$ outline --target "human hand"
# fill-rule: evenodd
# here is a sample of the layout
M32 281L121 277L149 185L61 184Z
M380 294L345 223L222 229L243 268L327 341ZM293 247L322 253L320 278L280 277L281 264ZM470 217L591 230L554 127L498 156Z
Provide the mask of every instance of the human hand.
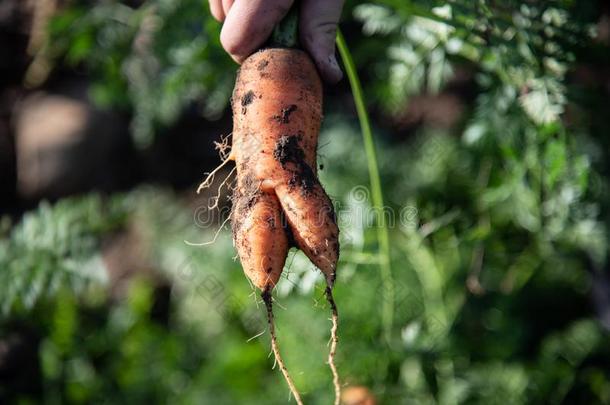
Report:
M287 13L295 0L209 0L212 15L219 21L223 23L220 39L224 48L236 62L240 63L261 46L268 38L276 25ZM344 0L301 0L299 14L299 32L301 44L313 59L323 79L330 83L336 83L341 79L342 74L335 56L335 41L336 31Z

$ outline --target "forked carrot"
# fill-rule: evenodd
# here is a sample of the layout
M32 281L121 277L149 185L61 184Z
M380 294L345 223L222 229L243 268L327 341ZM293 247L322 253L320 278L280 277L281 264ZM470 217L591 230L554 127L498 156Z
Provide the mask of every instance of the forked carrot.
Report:
M233 136L231 153L225 162L235 160L238 183L234 191L231 218L234 243L245 273L254 286L262 291L261 295L266 306L273 353L284 377L297 403L302 404L300 395L281 357L275 332L271 293L281 276L289 248L297 247L323 272L326 282L325 295L331 307L332 318L331 339L328 360L332 372L335 391L335 404L339 404L340 398L339 376L334 361L337 343L338 313L332 294L332 288L335 282L339 252L338 229L332 203L319 181L317 174L317 145L322 116L322 82L309 54L297 48L281 44L260 50L246 59L239 70L232 98ZM289 27L296 29L296 17L289 17ZM206 179L201 187L209 186L210 179Z

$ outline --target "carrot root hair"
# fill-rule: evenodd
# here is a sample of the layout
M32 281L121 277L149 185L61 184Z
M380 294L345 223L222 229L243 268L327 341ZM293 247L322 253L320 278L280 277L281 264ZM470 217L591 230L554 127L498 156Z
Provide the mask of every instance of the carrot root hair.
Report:
M328 362L333 378L333 382L335 393L335 398L334 405L339 405L341 398L341 391L340 380L335 361L336 353L338 342L338 312L336 304L333 297L331 284L329 283L326 288L325 293L326 297L331 309L331 320L332 324L331 329L331 333L330 348L328 358Z
M267 288L260 294L265 304L267 312L267 317L271 340L271 345L275 358L276 363L278 364L281 371L288 386L298 405L303 405L301 397L285 365L280 353L275 332L275 325L272 305L273 299L271 293L271 288Z
M212 184L214 180L216 174L228 163L235 160L231 149L229 145L229 137L231 136L231 134L221 137L221 142L215 142L215 149L218 150L222 161L220 165L215 168L212 172L207 173L206 177L200 184L197 190L197 194L200 194L203 189L209 188ZM219 188L219 192L220 194L220 189L226 182L230 176L233 172L233 169L231 172L223 182Z

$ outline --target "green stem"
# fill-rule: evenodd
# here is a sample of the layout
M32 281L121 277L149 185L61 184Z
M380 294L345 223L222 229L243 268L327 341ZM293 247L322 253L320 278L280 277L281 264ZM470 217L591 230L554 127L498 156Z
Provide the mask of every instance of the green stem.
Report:
M359 78L353 60L342 33L338 29L337 36L337 44L353 94L354 99L363 137L365 153L367 158L370 181L373 208L376 212L378 220L376 229L377 234L382 285L384 289L384 296L382 300L382 320L386 341L390 342L393 321L394 303L394 287L391 270L389 234L384 209L384 203L376 152L370 123Z
M275 27L270 40L270 46L276 47L297 48L299 47L298 32L298 20L299 16L298 14L299 2L295 1L286 15Z

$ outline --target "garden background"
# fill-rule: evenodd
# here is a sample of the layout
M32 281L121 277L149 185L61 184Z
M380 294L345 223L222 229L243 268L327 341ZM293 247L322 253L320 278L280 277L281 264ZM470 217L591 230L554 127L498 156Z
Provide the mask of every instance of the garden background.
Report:
M371 117L384 201L383 209L375 207L369 181L370 155L366 155L348 79L325 90L325 116L319 146L320 177L336 206L341 232L341 255L335 294L340 313L340 340L337 361L347 402L357 396L382 404L441 404L610 403L610 273L608 268L610 113L610 8L602 1L385 0L374 2L347 1L340 26L355 62ZM229 102L237 67L219 46L219 28L204 0L38 1L4 0L0 6L0 378L0 403L143 403L288 404L288 391L271 357L263 306L241 271L225 220L230 210L228 186L220 190L218 209L208 208L228 170L216 176L215 186L201 196L194 193L200 180L220 162L215 145L231 132ZM301 253L290 252L283 278L275 293L278 338L287 364L307 403L330 404L333 393L326 358L330 324L321 276ZM214 244L196 247L187 244L210 241Z

